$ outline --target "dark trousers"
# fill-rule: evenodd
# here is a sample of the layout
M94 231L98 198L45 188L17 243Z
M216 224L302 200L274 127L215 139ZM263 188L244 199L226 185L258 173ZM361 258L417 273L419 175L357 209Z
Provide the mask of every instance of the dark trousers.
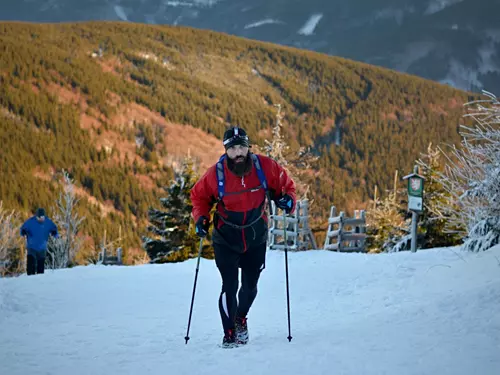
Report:
M227 248L214 243L215 261L221 275L222 281L222 290L219 299L219 308L223 327L225 331L229 329L234 329L235 321L236 316L245 318L257 294L257 285L261 272L265 267L266 243L263 244L248 248L245 253L239 253ZM241 286L238 293L239 281L239 267L242 271Z
M29 252L27 256L27 275L42 274L44 273L45 263L45 252L43 251L32 251L34 252Z

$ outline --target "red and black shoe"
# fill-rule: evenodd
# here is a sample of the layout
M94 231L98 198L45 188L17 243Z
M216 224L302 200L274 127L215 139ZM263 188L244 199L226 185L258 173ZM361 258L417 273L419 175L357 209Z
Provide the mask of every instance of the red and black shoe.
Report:
M237 346L235 331L230 329L229 330L225 330L223 339L222 346L224 348L232 348Z
M235 323L235 329L236 333L235 337L237 345L238 344L247 344L249 339L249 336L247 322L247 318L237 317Z

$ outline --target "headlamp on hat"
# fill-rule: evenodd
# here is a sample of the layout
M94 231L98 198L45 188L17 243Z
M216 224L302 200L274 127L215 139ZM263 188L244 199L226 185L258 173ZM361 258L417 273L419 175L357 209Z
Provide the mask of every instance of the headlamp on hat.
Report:
M246 147L250 147L249 139L246 133L242 128L236 127L232 127L225 132L224 137L223 144L226 150L231 147L239 145Z

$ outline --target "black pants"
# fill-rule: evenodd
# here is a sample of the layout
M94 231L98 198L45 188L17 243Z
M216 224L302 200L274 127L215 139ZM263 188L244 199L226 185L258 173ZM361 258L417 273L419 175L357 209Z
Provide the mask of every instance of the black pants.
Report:
M45 263L45 252L43 251L38 251L34 252L28 253L27 258L27 275L42 274L44 273Z
M236 316L245 318L257 294L257 285L261 272L265 267L266 243L251 247L244 253L239 253L214 243L215 260L222 279L222 290L219 299L219 307L222 323L224 330L234 329L234 325ZM239 267L242 271L241 287L238 294L239 278Z

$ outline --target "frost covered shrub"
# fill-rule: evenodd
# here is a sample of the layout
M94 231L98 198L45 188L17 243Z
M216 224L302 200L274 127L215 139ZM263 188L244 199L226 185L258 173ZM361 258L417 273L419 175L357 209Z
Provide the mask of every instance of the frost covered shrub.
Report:
M460 148L454 147L448 158L448 163L440 178L442 183L449 195L442 209L448 214L447 229L461 227L465 228L464 239L464 249L472 251L479 251L486 250L500 242L500 103L494 95L487 92L483 92L487 99L466 103L471 107L466 117L472 118L475 123L474 127L461 126L462 144ZM457 207L450 210L453 206Z

